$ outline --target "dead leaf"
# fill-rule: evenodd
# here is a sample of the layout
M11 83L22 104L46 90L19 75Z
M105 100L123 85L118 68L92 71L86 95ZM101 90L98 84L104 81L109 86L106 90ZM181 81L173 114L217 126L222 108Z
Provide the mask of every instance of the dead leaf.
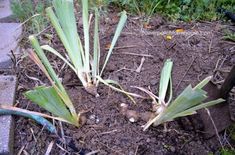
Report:
M105 49L108 50L109 50L110 46L111 48L111 43L109 43L105 45Z
M175 30L177 31L175 32L180 33L185 31L185 30L181 28L179 28Z
M172 40L172 36L170 35L166 35L166 40Z

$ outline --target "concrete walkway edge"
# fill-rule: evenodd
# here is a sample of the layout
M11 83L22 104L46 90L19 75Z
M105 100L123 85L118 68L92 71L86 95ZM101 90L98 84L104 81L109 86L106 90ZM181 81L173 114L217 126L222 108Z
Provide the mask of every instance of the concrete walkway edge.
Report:
M10 1L12 0L0 0L0 70L4 73L9 73L9 70L11 70L13 64L11 59L12 53L12 51L16 57L19 53L18 43L18 39L21 35L22 33L22 29L20 23L7 23L13 21L11 20L12 12L10 8ZM5 116L0 116L0 155L13 155L14 153L14 121L12 116L7 115ZM0 104L8 105L12 106L15 102L15 96L17 85L17 76L15 75L0 75Z

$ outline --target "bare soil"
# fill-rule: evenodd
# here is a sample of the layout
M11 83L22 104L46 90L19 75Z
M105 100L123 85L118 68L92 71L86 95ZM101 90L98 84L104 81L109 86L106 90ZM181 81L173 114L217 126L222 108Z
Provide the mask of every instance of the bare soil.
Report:
M151 100L144 100L136 99L137 104L133 104L125 95L114 91L100 83L98 90L100 97L96 98L85 91L74 73L57 58L49 54L49 58L59 75L62 79L76 107L77 111L86 110L87 123L80 128L76 128L71 125L62 123L65 139L67 146L59 142L56 137L31 120L20 117L16 117L15 139L15 153L23 150L31 154L45 154L50 142L55 141L52 150L52 154L84 154L93 151L97 151L99 155L113 154L134 155L168 155L173 154L196 155L206 155L211 152L218 153L221 146L217 138L207 139L203 138L203 126L198 115L183 118L167 123L167 131L164 131L163 126L151 127L145 132L141 129L145 122L141 121L134 123L129 122L120 112L119 104L124 103L129 105L131 109L142 112L151 111ZM235 56L234 43L222 40L223 30L233 27L219 22L209 23L183 23L173 24L164 22L161 18L156 18L152 19L152 29L146 29L142 27L139 20L131 17L121 36L108 64L103 75L103 79L111 79L119 82L124 89L128 91L144 95L143 93L130 86L138 86L151 89L156 95L158 89L160 73L163 64L166 59L170 58L174 61L173 74L173 78L174 98L189 84L195 85L204 78L213 74L218 60L227 56L222 66L229 67L234 64ZM19 82L17 97L17 103L19 107L35 111L46 112L37 106L26 100L22 93L39 85L48 83L48 81L38 68L26 57L20 63L18 72ZM102 23L101 34L102 55L104 56L107 52L105 48L111 41L117 22L115 15L110 18L105 18ZM56 48L63 48L55 34L51 44ZM146 58L140 72L135 72L139 66L143 57ZM177 28L182 28L185 32L176 32ZM55 122L59 132L60 130L59 122ZM172 36L171 40L166 39L167 34ZM224 147L228 145L224 140L223 142ZM234 143L227 138L232 146ZM225 134L221 133L222 138ZM163 35L159 35L160 31Z

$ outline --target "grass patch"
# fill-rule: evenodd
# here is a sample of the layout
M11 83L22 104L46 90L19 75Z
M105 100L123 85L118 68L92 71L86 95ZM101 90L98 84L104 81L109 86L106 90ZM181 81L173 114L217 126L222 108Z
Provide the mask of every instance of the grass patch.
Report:
M223 39L230 41L235 42L235 33L231 31L229 31L225 32L225 35L223 37Z
M45 15L45 8L51 5L51 1L49 0L36 1L34 0L12 0L11 3L11 7L13 14L14 18L18 20L19 22L24 23L25 21L25 29L27 32L32 34L33 33L35 34L40 32L44 29L45 29L48 24L48 22Z
M196 0L198 1L192 0L138 0L112 0L108 2L120 8L128 10L130 14L137 14L141 16L151 16L156 13L158 13L166 17L171 20L185 20L183 21L206 20L211 21L220 19L222 17L220 13L219 14L217 10L221 8L234 12L235 10L235 1L231 0Z

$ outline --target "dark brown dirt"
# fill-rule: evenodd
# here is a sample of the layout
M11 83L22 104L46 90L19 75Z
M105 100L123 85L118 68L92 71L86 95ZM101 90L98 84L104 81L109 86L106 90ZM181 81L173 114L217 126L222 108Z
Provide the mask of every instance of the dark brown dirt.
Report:
M66 154L66 151L72 154L79 154L79 152L74 152L74 150L80 151L80 154L89 152L99 150L98 154L153 155L179 154L192 155L205 155L210 152L217 153L221 147L217 139L213 138L206 141L203 137L203 124L199 121L197 126L192 126L193 122L197 121L196 116L186 117L166 124L169 131L163 131L163 126L153 127L149 128L146 132L143 132L141 127L145 122L130 123L119 111L119 107L120 103L128 103L132 109L139 111L149 111L151 108L151 101L136 99L137 103L135 106L124 94L116 92L101 84L98 89L100 97L96 98L85 92L76 76L67 68L60 70L63 63L53 56L50 56L50 59L62 79L78 111L83 110L89 110L86 114L87 118L87 123L80 128L76 128L63 122L63 126L66 142L75 149L64 146L59 143L53 145L52 154ZM227 55L225 63L228 67L231 66L234 55L234 43L228 42L221 40L223 34L223 30L229 27L218 22L212 23L172 24L168 23L150 30L142 29L140 22L133 18L129 18L128 24L118 42L117 47L112 56L103 75L104 79L109 78L118 82L122 85L124 89L134 93L143 94L130 86L140 86L146 88L149 86L156 95L159 82L160 72L164 62L167 58L171 58L174 62L173 73L173 80L174 96L176 96L189 84L194 85L207 76L212 75L216 65L217 60L222 56ZM31 154L44 154L48 146L51 141L56 141L56 137L48 132L31 120L23 118L16 117L15 142L15 153L18 153L21 149ZM38 69L28 58L24 58L20 64L19 77L19 85L17 97L17 102L19 107L37 111L46 112L35 105L26 100L23 96L23 92L43 83L47 83L46 79ZM107 18L102 27L101 31L101 43L103 47L111 41L113 30L117 21L113 18ZM146 57L140 73L135 71L140 64L142 58L141 54L151 55L153 57ZM166 40L166 35L156 35L161 32L174 33L172 40ZM59 48L61 45L57 38L53 38L53 45ZM183 33L175 33L176 28L183 28L187 34ZM103 56L108 51L103 48ZM223 146L228 145L224 139ZM56 122L57 127L59 128L58 122Z

